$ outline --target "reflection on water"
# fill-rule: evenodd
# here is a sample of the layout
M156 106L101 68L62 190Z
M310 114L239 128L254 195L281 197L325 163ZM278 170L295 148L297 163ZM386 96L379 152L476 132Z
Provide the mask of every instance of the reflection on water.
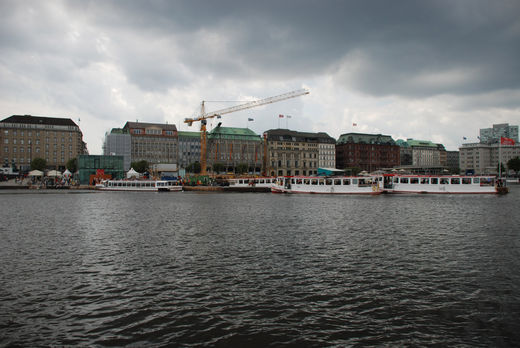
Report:
M316 346L338 345L443 346L516 346L520 344L519 324L520 310L520 243L517 214L519 207L520 189L514 187L507 196L416 195L365 197L306 195L170 193L0 194L2 214L1 237L0 345L38 346L85 345L278 346L282 344Z

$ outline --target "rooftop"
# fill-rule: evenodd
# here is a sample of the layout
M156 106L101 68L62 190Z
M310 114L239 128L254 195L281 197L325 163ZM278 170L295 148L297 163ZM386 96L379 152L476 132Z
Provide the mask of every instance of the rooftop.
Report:
M391 136L387 135L378 134L356 133L347 133L340 136L336 144L354 143L359 144L368 144L389 145L396 145L396 143Z
M50 125L65 126L70 126L79 127L72 119L68 118L45 117L43 116L21 115L13 115L1 121L1 123L7 123L30 124Z
M290 141L307 142L326 143L330 143L334 144L336 142L334 138L330 137L327 133L323 132L314 133L308 132L302 132L294 131L287 129L272 129L265 132L268 134L268 140L275 141Z

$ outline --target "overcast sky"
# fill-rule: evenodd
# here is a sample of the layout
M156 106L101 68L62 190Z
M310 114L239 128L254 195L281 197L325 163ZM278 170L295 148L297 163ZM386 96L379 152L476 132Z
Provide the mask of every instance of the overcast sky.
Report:
M198 130L198 124L188 128L182 121L199 113L201 100L230 102L205 104L210 111L303 88L311 90L309 95L222 116L222 126L250 128L259 134L266 130L280 127L300 131L326 132L335 138L346 132L383 133L397 139L411 138L443 143L448 150L456 150L463 142L476 141L480 129L499 123L520 124L520 2L503 0L372 1L293 0L259 1L106 1L46 1L0 0L0 119L16 114L25 114L71 118L79 124L91 154L101 154L105 132L131 121L176 124L180 130ZM291 115L291 119L279 119L278 114Z

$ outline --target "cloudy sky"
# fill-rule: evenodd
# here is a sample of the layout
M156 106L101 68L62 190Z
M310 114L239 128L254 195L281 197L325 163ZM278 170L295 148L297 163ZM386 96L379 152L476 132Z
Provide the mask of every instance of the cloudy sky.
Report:
M181 121L199 114L201 100L229 102L207 102L206 109L210 111L303 88L311 90L309 95L222 116L223 126L248 127L260 134L265 130L279 127L302 131L323 131L336 138L346 132L383 133L398 139L423 139L445 144L448 150L456 150L464 141L477 141L478 130L499 123L520 124L520 2L515 0L355 1L342 0L182 1L53 1L0 0L0 119L16 114L25 114L71 118L81 126L90 154L101 154L104 134L114 127L122 127L126 121L173 123L181 130L198 130L197 126L189 127ZM291 115L291 119L279 119L278 114Z

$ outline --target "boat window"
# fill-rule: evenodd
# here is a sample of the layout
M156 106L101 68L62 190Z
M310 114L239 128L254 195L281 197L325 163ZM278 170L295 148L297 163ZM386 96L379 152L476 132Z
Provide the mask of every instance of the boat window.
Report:
M400 178L400 183L403 184L408 184L409 182L409 178Z
M343 179L343 185L350 185L350 179Z
M319 179L319 185L324 185L324 180L323 179Z
M297 178L296 183L301 185L303 181L302 179L298 179Z
M394 177L393 181L395 182L393 183L399 183L399 177Z
M410 178L410 184L418 184L419 182L419 178L415 177L411 177L413 178Z
M460 184L460 178L451 178L451 184Z
M265 183L265 180L264 179L260 179L259 182L261 184Z
M312 185L317 185L318 184L318 180L316 179L312 179L311 182Z
M243 180L239 180L238 182L239 184L243 184Z
M480 185L481 186L491 186L493 185L493 181L492 178L481 178Z
M295 180L293 177L291 180L291 184L295 184Z
M429 178L421 178L420 183L423 184L429 184Z
M462 184L471 184L471 178L462 178Z
M310 183L310 179L304 179L304 183L305 185L309 185Z
M431 184L436 185L438 184L438 178L431 178Z
M449 184L449 179L447 178L440 178L440 184Z
M334 185L341 185L341 179L334 179Z
M480 178L473 178L473 183L475 184L479 184L480 182Z
M357 185L358 183L358 179L352 179L352 183L353 185Z
M332 179L326 179L325 182L326 185L332 185Z

